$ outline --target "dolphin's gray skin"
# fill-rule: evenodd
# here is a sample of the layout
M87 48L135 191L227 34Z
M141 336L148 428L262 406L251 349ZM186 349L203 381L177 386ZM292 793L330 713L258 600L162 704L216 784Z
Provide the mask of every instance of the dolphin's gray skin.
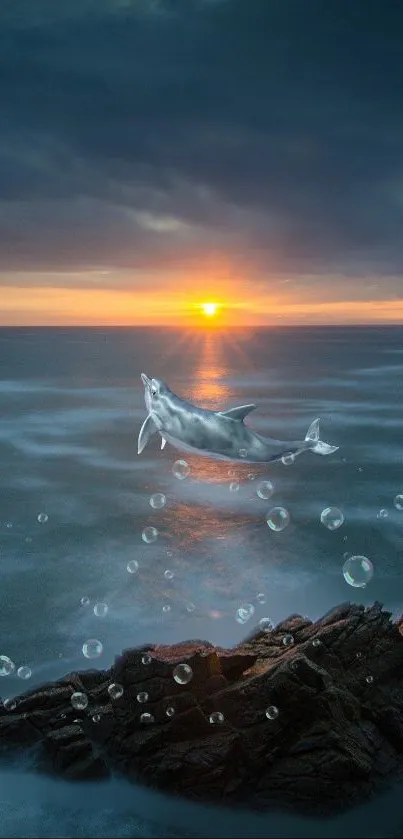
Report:
M336 451L339 447L329 445L319 440L319 418L312 422L304 440L284 442L262 437L242 422L248 413L258 407L253 404L236 407L223 412L217 412L197 407L181 399L171 391L165 383L158 379L150 379L142 372L141 377L145 387L145 399L148 415L140 431L138 441L138 455L142 452L151 436L158 430L162 438L161 449L168 440L177 450L217 459L254 463L276 461L285 456L296 456L305 451L309 450L322 455L327 455Z

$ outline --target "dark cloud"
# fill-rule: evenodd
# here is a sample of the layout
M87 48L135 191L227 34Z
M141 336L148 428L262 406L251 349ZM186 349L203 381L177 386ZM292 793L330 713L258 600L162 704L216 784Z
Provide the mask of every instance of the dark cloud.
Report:
M249 0L72 0L68 3L4 1L0 8L0 269L80 269L103 264L115 267L160 266L218 249L250 264L260 276L266 269L299 274L327 272L383 275L390 288L397 289L395 277L403 270L403 62L403 7L400 0Z

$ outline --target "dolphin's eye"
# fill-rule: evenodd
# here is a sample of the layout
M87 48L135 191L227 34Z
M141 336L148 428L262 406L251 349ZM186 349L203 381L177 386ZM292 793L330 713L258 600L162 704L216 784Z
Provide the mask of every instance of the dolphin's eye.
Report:
M152 387L151 390L152 395L156 395L157 391L158 390L154 387Z

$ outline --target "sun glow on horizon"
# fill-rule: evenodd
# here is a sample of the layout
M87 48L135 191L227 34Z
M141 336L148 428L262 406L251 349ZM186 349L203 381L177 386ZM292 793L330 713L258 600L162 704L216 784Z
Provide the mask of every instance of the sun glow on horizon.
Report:
M218 310L219 306L217 303L211 302L206 302L201 305L203 312L207 317L211 317L216 315Z

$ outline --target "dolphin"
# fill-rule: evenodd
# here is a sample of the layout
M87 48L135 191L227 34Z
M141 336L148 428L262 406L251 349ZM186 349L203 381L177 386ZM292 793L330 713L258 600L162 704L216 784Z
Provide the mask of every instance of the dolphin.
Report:
M159 432L162 438L161 449L163 449L167 441L179 451L220 460L241 461L245 463L262 463L276 461L288 456L293 458L305 451L312 451L321 455L328 455L338 450L338 446L329 445L319 439L319 419L315 419L309 427L304 440L290 441L281 441L263 437L244 424L245 417L258 406L254 404L244 405L218 412L197 407L174 394L164 382L158 379L151 379L143 372L141 376L145 390L145 399L148 415L141 428L138 439L138 454L141 454L153 434Z

